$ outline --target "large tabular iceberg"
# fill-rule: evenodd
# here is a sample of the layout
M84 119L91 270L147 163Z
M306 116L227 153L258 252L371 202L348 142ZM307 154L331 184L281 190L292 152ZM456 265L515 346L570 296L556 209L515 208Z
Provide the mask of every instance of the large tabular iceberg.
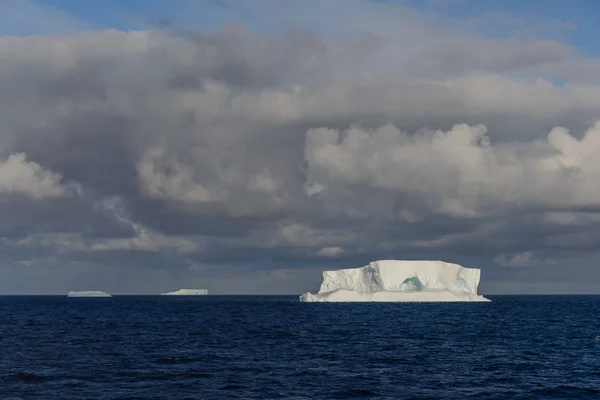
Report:
M104 292L98 291L70 291L67 297L113 297L109 294Z
M173 295L186 296L207 295L209 290L205 289L180 289L174 292L162 293L162 295Z
M372 262L364 267L323 272L323 280L318 294L306 293L300 296L300 301L307 302L449 302L472 301L490 301L477 293L480 276L480 269L466 268L456 264L439 261L411 261L383 260Z

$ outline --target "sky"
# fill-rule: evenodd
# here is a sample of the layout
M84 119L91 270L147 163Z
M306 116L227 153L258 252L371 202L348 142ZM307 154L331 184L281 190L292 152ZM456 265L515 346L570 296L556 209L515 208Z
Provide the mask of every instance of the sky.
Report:
M95 1L63 0L0 0L0 294L63 294L70 290L101 290L116 294L158 293L184 288L207 288L213 294L297 294L318 289L322 270L358 267L377 259L436 259L482 269L480 293L600 293L600 160L600 46L597 40L600 23L600 3L593 0L553 1L420 0L416 1L318 0L168 0Z

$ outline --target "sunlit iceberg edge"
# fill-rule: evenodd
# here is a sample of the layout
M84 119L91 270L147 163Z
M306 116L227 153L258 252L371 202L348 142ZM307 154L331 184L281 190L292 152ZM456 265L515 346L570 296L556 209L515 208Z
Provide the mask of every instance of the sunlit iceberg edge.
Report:
M163 293L160 295L177 296L194 296L205 295L209 294L207 289L180 289L178 290L173 292Z
M364 267L323 272L323 281L318 293L305 293L300 296L300 301L305 302L489 302L490 300L476 293L480 278L480 269L466 268L460 265L441 261L415 261L381 260L372 262Z
M113 297L109 294L101 291L70 291L67 296L68 297Z

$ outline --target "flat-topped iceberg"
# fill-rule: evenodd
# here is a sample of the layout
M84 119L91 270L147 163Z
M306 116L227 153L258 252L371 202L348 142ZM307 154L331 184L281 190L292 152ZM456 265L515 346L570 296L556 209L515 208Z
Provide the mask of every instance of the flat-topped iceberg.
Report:
M110 294L100 291L70 291L67 297L112 297Z
M180 289L174 292L162 293L162 295L171 295L188 296L207 295L209 290L205 289Z
M323 281L317 294L305 293L300 296L300 301L305 302L437 302L490 301L477 293L480 277L480 269L466 268L460 265L441 261L415 261L381 260L372 262L364 267L323 272Z

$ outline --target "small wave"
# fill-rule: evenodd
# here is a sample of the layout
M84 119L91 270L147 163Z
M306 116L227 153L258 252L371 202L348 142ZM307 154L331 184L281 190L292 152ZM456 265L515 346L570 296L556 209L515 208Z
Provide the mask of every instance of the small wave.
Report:
M156 363L163 364L181 364L190 363L198 361L197 359L187 357L165 356L161 356L155 360Z
M160 372L152 373L147 373L135 371L119 371L113 375L119 378L133 378L136 380L165 381L173 380L177 378L188 379L202 379L211 378L211 374L202 372L192 372L170 373L164 373Z
M223 390L236 390L245 389L245 387L240 385L234 384L231 384L224 386L218 389Z
M107 341L105 339L95 338L79 338L81 339L76 339L68 341L67 344L72 345L90 344L93 343L103 343Z
M322 376L322 371L304 370L300 370L302 371L298 371L288 374L287 377L292 377L296 378L305 377L318 377Z
M332 398L337 399L351 399L378 396L378 394L372 391L363 389L350 389L341 391L331 393Z
M564 397L573 399L578 398L585 398L596 399L600 397L600 390L596 389L589 388L585 388L570 386L563 386L565 385L552 388L548 388L540 389L533 392L538 395L554 398Z
M29 382L33 383L40 382L44 382L48 379L46 377L30 373L22 372L16 372L18 373L11 374L8 378L21 382Z

